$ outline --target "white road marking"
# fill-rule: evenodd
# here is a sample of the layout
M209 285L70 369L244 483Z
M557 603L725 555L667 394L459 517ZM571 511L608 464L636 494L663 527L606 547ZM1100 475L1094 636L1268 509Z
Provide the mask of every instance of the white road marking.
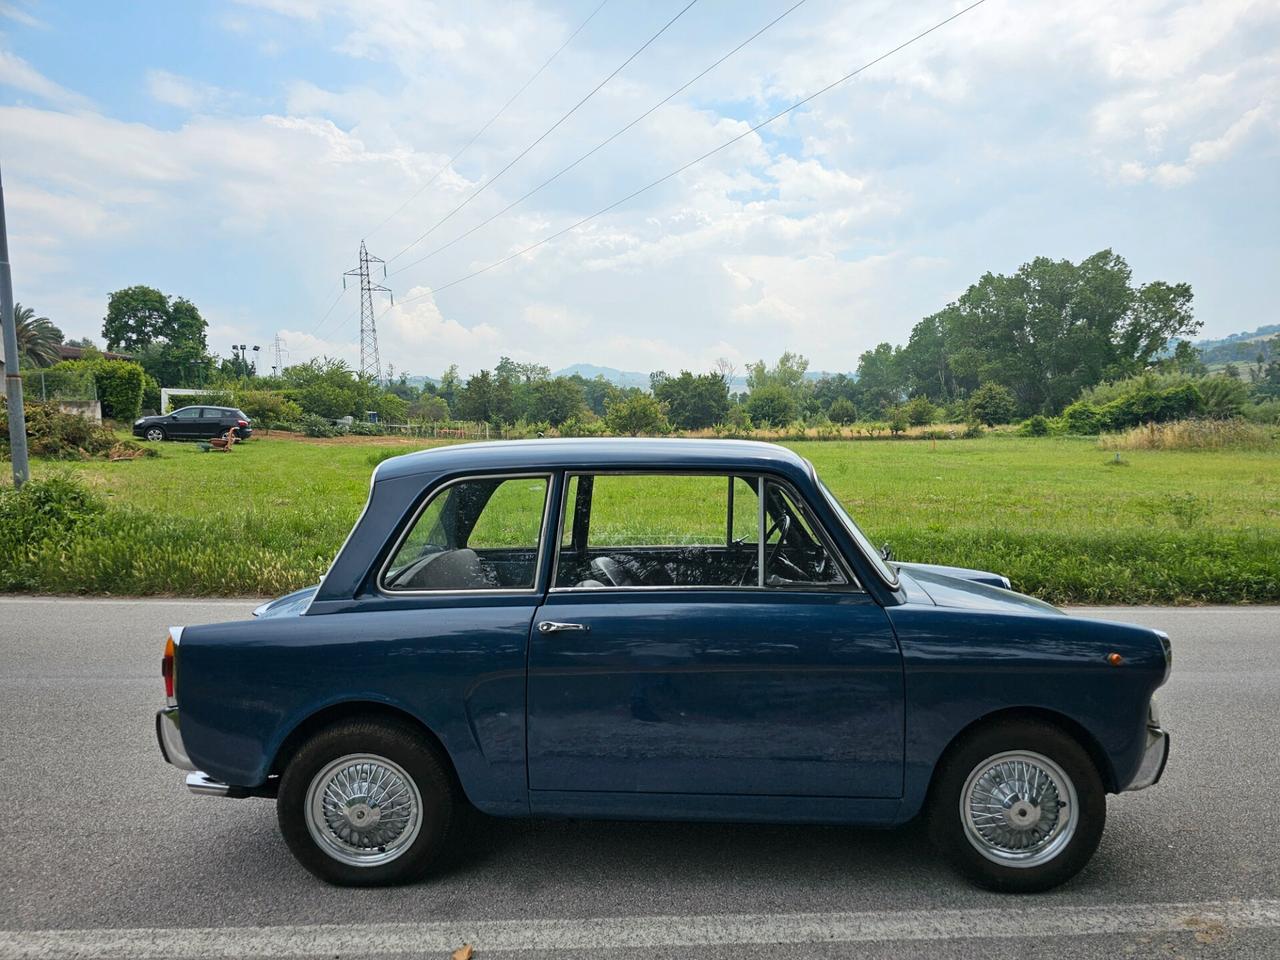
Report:
M599 919L491 920L409 923L248 927L0 931L0 957L4 960L57 960L61 958L148 958L178 960L207 957L278 958L315 955L373 957L392 954L446 954L467 941L480 953L775 944L786 945L888 941L1070 937L1113 934L1206 933L1216 936L1232 930L1280 927L1280 900L1237 901L953 910L741 915L627 917Z

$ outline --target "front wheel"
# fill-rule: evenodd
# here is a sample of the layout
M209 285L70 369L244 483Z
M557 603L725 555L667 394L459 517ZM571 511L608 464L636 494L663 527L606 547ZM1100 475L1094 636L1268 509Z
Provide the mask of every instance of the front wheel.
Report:
M946 755L937 773L930 796L929 829L935 844L967 875L981 886L1004 892L1038 892L1058 886L1077 874L1092 857L1102 836L1106 814L1105 788L1091 758L1078 742L1055 727L1034 720L993 724L970 735Z
M435 752L414 729L404 724L353 720L325 729L303 745L287 766L281 778L276 810L282 833L294 856L313 874L330 883L346 886L375 886L406 882L419 878L441 859L457 824L459 804L452 776Z
M165 434L162 428L156 427L148 427L145 432L145 438L149 441L156 442L165 440Z

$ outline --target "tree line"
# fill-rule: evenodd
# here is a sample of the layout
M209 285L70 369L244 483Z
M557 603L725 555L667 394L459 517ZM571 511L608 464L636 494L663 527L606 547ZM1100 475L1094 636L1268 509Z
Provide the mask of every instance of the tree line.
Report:
M822 424L884 423L894 433L912 426L939 422L999 424L1032 417L1057 418L1074 428L1140 418L1149 410L1191 415L1280 400L1280 361L1263 356L1244 371L1232 363L1221 376L1208 378L1201 356L1188 339L1199 331L1189 284L1156 281L1135 285L1128 262L1109 249L1076 262L1037 257L1009 275L986 273L953 302L915 324L904 344L881 343L860 355L854 372L812 377L805 357L787 350L773 363L760 360L745 367L745 390L735 391L737 369L724 359L711 371L652 372L648 391L614 384L602 377L553 376L549 367L503 357L493 366L464 378L453 364L436 380L389 374L383 379L361 377L340 359L318 358L263 375L243 351L223 359L208 352L207 324L192 301L140 285L111 293L102 330L108 350L130 352L143 371L141 406L154 409L159 405L159 386L198 387L232 397L253 417L294 426L306 418L425 422L454 420L568 433L657 433L725 428L731 431ZM1126 391L1145 397L1118 406L1114 389L1104 403L1096 392L1104 384L1137 383ZM1178 384L1178 399L1156 397L1174 375L1197 382ZM39 317L45 339L61 332ZM47 362L50 352L47 342L31 358Z

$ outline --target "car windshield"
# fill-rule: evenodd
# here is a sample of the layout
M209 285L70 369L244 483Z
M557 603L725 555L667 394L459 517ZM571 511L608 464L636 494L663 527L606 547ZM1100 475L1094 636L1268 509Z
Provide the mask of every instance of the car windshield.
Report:
M848 514L838 500L821 479L817 479L818 485L832 509L880 575L888 584L896 586L898 582L897 572L885 562L880 553Z

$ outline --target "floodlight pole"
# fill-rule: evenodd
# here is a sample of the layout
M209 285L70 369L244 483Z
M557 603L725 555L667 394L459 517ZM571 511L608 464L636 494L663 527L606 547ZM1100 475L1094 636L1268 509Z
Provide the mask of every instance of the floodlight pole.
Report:
M0 180L0 325L3 329L3 363L14 488L19 488L30 478L27 448L22 382L19 372L18 354L11 272L8 249L2 180Z

